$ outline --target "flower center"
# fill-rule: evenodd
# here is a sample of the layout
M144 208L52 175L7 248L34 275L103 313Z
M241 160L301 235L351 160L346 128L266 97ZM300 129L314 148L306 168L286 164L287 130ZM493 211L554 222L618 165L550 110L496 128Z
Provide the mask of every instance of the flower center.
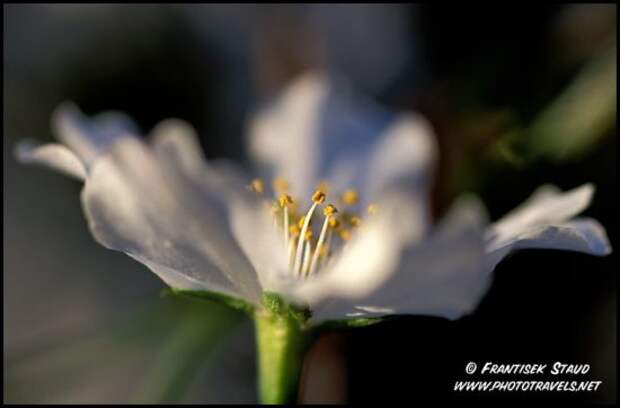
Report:
M362 218L353 211L359 202L359 197L357 191L353 189L348 189L339 195L339 201L345 211L339 212L335 205L326 203L329 184L324 181L319 182L306 211L300 211L300 201L288 194L289 190L289 182L278 176L272 183L274 194L271 198L265 197L265 185L261 179L252 180L248 188L266 200L274 218L274 227L281 231L283 238L283 249L287 251L289 263L289 272L295 276L302 278L313 276L321 271L330 261L333 257L333 253L346 245L351 238L355 230L362 227ZM377 212L376 204L370 204L366 210L371 215ZM317 237L314 232L315 229L320 231Z

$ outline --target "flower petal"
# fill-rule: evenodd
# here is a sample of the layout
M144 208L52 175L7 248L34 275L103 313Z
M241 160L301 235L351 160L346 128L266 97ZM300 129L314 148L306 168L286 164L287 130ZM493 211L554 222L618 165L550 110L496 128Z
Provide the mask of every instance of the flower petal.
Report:
M508 254L515 250L529 248L563 249L597 255L607 255L612 251L603 227L596 220L585 218L579 218L569 221L572 217L585 209L589 204L594 192L594 187L590 184L586 184L562 194L556 187L548 185L543 186L536 190L528 200L490 227L486 234L486 251L488 255L488 268L491 269Z
M508 240L503 240L500 246L496 244L487 248L487 262L489 270L493 269L504 257L517 250L532 248L537 249L554 249L580 252L600 256L604 256L610 254L612 250L604 228L595 219L579 217L564 223L533 226Z
M400 219L394 220L394 212L387 212L389 216L379 217L346 248L334 268L293 291L293 295L312 305L314 323L336 319L378 316L389 314L422 314L442 316L453 319L473 310L481 299L489 285L489 279L483 269L483 226L486 221L484 209L476 199L460 199L432 236L421 244L412 246L410 241L397 230Z
M247 197L243 199L234 199L231 203L231 226L235 238L257 273L264 291L279 292L287 289L287 282L290 277L286 245L282 234L274 225L274 219L270 212L269 204L261 200L257 200L252 197Z
M65 102L56 109L52 117L52 127L58 139L68 146L84 163L88 168L98 155L104 152L117 140L121 138L135 136L139 134L138 128L128 116L119 112L104 112L90 118L85 116L73 103Z
M82 162L73 152L63 145L53 143L51 144L41 144L32 140L20 140L16 146L15 150L16 158L22 162L38 164L47 166L79 180L84 180L86 177L86 170Z
M428 194L432 175L437 158L437 150L436 139L429 122L420 115L413 113L407 113L394 120L390 126L385 130L382 136L372 151L367 168L367 190L364 195L368 197L377 197L386 190L392 188L406 188Z
M300 77L270 106L253 117L249 128L249 149L253 158L258 164L269 168L273 175L279 175L290 179L292 192L296 195L304 197L311 194L317 182L324 179L336 184L334 188L360 187L362 178L359 172L369 154L371 145L379 136L391 118L390 114L381 110L370 102L353 95L349 90L340 86L336 86L321 73L313 72Z
M91 231L97 240L106 247L124 252L145 264L169 284L179 289L197 289L215 291L259 303L261 291L255 272L236 242L228 224L228 214L217 191L209 190L209 184L187 177L183 163L165 158L136 139L124 138L115 143L108 154L95 162L82 194L82 201Z
M331 297L359 298L369 294L374 290L397 268L404 239L403 235L394 229L395 224L393 215L398 199L390 198L381 202L381 211L364 225L363 230L357 231L353 238L344 244L338 256L320 275L306 281L295 290L292 295L312 305L317 305L326 298Z
M155 150L163 160L178 163L178 167L189 178L205 184L204 188L215 191L223 197L222 203L228 210L231 229L235 239L258 274L263 288L277 292L282 277L288 271L288 262L282 237L274 226L274 221L266 202L242 187L248 183L251 178L231 162L221 160L205 162L197 139L191 126L180 120L172 119L161 122L152 132L151 141Z
M487 234L491 244L500 245L504 242L509 240L533 226L558 223L565 221L584 210L589 204L594 192L594 186L588 183L569 191L563 192L553 185L544 185L540 187L522 204L508 213L498 221L492 224Z

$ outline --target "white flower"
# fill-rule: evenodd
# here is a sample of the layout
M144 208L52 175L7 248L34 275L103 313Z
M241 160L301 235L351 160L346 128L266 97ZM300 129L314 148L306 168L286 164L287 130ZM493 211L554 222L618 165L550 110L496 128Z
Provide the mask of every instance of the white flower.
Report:
M81 200L92 234L103 246L123 252L147 266L174 289L217 292L261 307L264 292L274 292L312 312L310 323L353 318L401 314L434 315L454 319L473 311L490 285L493 269L508 253L525 248L553 248L606 256L611 250L604 229L592 218L572 218L587 207L595 190L588 184L564 193L551 186L542 186L525 203L495 223L488 224L483 205L473 196L460 197L436 226L431 226L429 211L429 188L437 150L430 125L418 114L393 115L312 73L296 81L273 104L254 117L249 130L250 154L262 168L264 178L251 178L227 161L205 161L192 128L178 120L164 121L153 130L148 144L136 135L135 127L123 114L107 113L88 120L73 105L62 105L53 117L53 126L63 145L22 142L17 149L20 160L46 164L84 181Z

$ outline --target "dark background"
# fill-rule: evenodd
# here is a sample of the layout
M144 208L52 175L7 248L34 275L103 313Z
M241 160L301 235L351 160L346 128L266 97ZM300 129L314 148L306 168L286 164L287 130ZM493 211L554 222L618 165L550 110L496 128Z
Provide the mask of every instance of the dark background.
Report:
M250 320L212 305L159 296L163 284L145 268L121 254L105 250L91 239L78 202L79 184L49 171L17 164L11 152L16 141L24 137L52 140L48 122L52 111L61 101L74 100L88 115L114 108L132 115L145 132L166 117L181 117L197 127L207 156L245 160L243 136L250 111L308 67L325 67L353 79L354 85L393 109L417 109L429 117L438 134L441 152L434 201L438 217L457 193L471 189L482 196L494 220L524 200L539 184L552 183L566 189L591 181L598 187L593 203L586 213L604 224L613 247L616 241L616 124L592 129L589 147L576 157L557 159L553 155L535 154L519 165L508 164L489 153L508 130L527 126L572 83L589 61L606 49L615 49L616 5L588 5L449 7L390 5L275 5L16 5L4 5L4 378L5 402L123 402L127 401L248 402L255 401L253 332ZM314 354L340 356L312 371L311 400L366 402L438 400L542 399L611 402L616 401L616 254L603 258L565 252L525 251L499 264L492 288L474 314L453 323L439 318L413 317L328 337L320 342ZM589 378L604 381L597 393L539 393L457 394L452 391L454 380L465 379L464 366L468 362L560 362L591 363ZM599 108L574 101L577 113ZM183 387L173 381L174 377L188 379ZM169 389L185 389L180 396Z

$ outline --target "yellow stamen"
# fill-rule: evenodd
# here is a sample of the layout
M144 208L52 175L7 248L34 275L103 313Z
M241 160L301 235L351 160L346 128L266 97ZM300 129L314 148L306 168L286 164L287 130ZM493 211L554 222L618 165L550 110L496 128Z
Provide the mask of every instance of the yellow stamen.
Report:
M342 202L347 205L355 205L359 201L359 197L357 191L354 189L349 189L342 194L341 199Z
M283 193L287 191L288 191L289 185L288 181L281 177L277 177L273 180L272 185L274 190L279 193Z
M300 228L296 225L292 225L289 227L289 231L292 237L298 237L300 233Z
M305 216L302 224L300 233L302 237L305 236L307 230L309 226L313 213L318 205L324 202L326 197L325 193L319 190L318 190L313 194L312 199L313 203ZM303 240L300 239L297 246L295 263L293 271L296 275L301 273L303 252Z
M298 225L300 229L304 227L303 226L305 221L305 216L301 216L299 220L297 225Z
M304 237L304 238L306 241L310 241L313 237L313 231L310 229L308 229L305 234Z
M357 227L361 225L362 221L360 217L354 215L350 217L349 221L352 226Z
M292 200L290 196L286 194L282 194L279 199L279 203L283 210L283 221L284 239L286 247L288 249L289 237L289 220L288 205L292 204Z
M338 234L341 239L345 241L349 240L351 238L351 234L349 230L343 228L343 229L338 230Z
M320 268L324 266L328 260L332 253L330 248L331 246L331 242L333 234L333 229L328 229L327 234L326 243L322 246L320 255L319 266ZM333 218L330 218L330 222L331 220Z
M367 212L372 215L376 214L378 210L378 208L377 204L372 203L370 204L369 204L367 208Z
M324 202L326 198L326 194L322 191L320 190L316 190L311 199L312 199L313 202L320 204Z
M336 207L334 205L330 204L324 208L323 212L326 217L329 217L333 215L338 212Z
M340 226L340 222L337 218L333 217L330 217L329 220L329 224L330 228L335 229L336 229Z
M288 249L289 269L293 268L293 263L295 258L296 238L294 238L294 237L290 239Z
M250 190L256 192L254 193L262 194L264 190L264 184L262 180L258 178L254 178L251 182L249 186Z
M325 207L324 211L325 219L318 239L316 248L312 258L308 274L312 275L315 270L319 259L320 249L323 245L331 216L337 212L336 208L330 204Z
M282 208L290 206L293 204L293 200L292 199L289 195L285 194L281 194L278 200L279 205L282 207Z
M307 276L309 271L311 250L310 241L306 241L304 252L304 259L302 268L299 273L303 276Z

